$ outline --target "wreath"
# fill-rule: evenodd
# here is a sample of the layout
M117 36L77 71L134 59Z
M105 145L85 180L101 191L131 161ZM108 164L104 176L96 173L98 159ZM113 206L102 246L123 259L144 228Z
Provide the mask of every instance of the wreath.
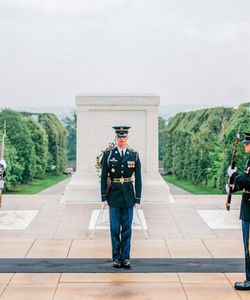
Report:
M97 175L100 179L101 175L102 165L102 160L104 153L105 152L110 150L116 147L116 143L115 140L111 142L107 145L107 146L105 150L102 150L100 154L96 156L96 163L95 168L96 166Z

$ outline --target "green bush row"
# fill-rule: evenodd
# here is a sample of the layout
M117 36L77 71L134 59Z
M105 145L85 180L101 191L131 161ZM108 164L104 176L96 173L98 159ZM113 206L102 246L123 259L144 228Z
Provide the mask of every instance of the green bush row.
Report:
M2 141L3 127L6 120L5 159L7 163L7 174L5 178L6 188L7 189L18 184L29 183L35 178L42 178L46 172L54 172L55 174L59 174L65 169L67 161L67 134L66 130L59 120L54 114L48 113L37 114L17 112L9 109L3 109L0 113L0 137Z
M178 113L165 124L161 118L159 121L159 135L160 144L159 154L164 162L164 167L167 173L173 175L178 179L184 179L189 180L194 184L198 184L211 185L216 188L220 188L223 192L227 177L226 170L231 161L233 149L235 144L236 134L240 125L241 140L243 137L243 132L250 132L250 103L245 103L240 105L238 109L220 107L181 113ZM238 160L237 165L243 169L247 157L244 153L242 143L238 148Z

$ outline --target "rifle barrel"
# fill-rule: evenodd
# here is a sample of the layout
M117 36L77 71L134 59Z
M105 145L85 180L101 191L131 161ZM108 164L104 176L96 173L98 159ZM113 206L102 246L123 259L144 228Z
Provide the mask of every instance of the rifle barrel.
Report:
M240 126L239 126L237 134L236 133L236 138L233 150L232 158L231 163L231 169L235 169L236 168L237 154L237 147L240 143ZM226 204L226 208L229 212L230 209L232 194L233 193L232 188L232 184L233 184L231 176L230 176L228 180L229 190L227 197Z
M5 144L6 130L6 120L4 123L3 135L2 137L1 152L0 159L4 159L4 152Z

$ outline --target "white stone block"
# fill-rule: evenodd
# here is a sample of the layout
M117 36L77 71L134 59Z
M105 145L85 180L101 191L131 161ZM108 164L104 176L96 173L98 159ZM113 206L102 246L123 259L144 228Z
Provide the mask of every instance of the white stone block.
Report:
M135 94L109 94L81 94L76 96L77 114L77 160L76 164L77 168L76 172L67 186L64 194L62 198L62 202L93 202L100 201L100 186L95 167L96 161L96 157L115 137L115 133L112 127L118 125L131 126L129 133L129 138L128 142L131 147L139 152L142 165L143 181L143 201L167 201L169 198L169 189L167 185L160 175L158 169L158 116L159 96L148 94L143 94L139 95Z

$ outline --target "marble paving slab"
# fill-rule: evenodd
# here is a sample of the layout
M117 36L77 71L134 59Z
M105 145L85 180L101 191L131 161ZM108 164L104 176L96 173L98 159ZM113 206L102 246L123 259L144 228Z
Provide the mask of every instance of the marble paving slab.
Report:
M239 210L232 210L228 211L224 210L197 210L198 213L207 225L212 229L240 229L241 227L240 221L239 218Z
M0 230L22 230L26 229L35 217L39 211L37 210L4 210L0 211Z
M92 212L90 221L89 226L89 230L93 230L95 226L96 222L98 222L96 228L97 229L109 229L109 214L108 209L105 209L102 216L101 215L100 217L101 210L99 209L93 209ZM142 225L145 230L147 229L147 225L145 217L142 209L137 209ZM142 228L140 224L140 222L136 213L134 209L134 217L132 229L140 229ZM99 218L100 220L97 219Z

